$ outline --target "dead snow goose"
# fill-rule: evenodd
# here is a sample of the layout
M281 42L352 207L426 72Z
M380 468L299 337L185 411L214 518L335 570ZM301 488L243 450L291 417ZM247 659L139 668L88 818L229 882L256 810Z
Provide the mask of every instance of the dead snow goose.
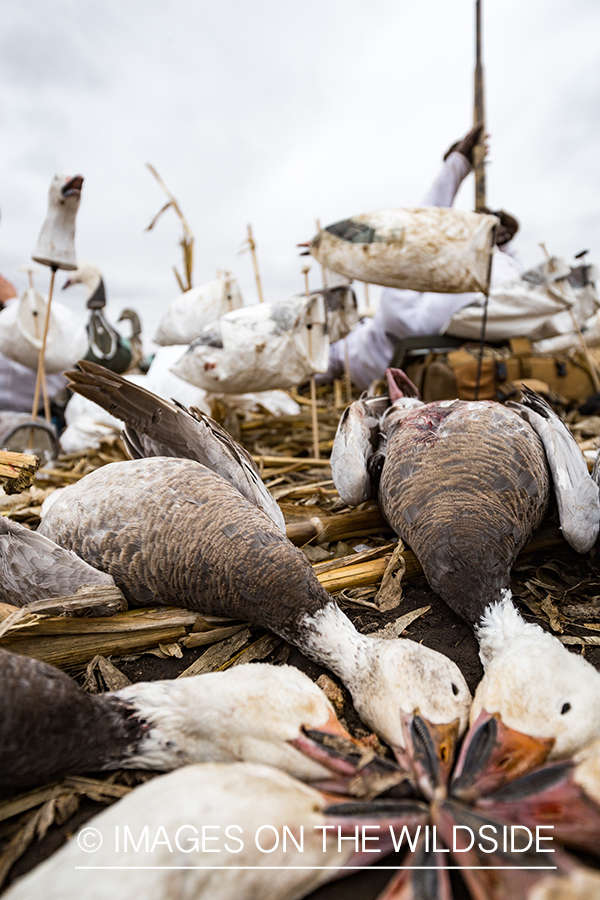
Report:
M480 653L486 672L476 694L470 718L473 723L482 710L501 717L503 723L519 733L553 740L552 757L567 756L600 735L600 674L589 663L568 651L555 637L524 621L510 599L510 570L519 552L542 520L550 497L550 475L557 497L563 534L578 552L589 550L597 539L600 505L597 491L578 446L560 419L540 397L525 389L523 401L508 408L492 402L442 401L425 404L403 392L414 393L405 374L388 370L392 406L380 420L381 441L375 452L364 444L369 439L359 412L342 417L332 457L333 477L344 500L362 494L366 481L361 459L367 456L370 480L378 486L378 501L388 522L418 556L430 585L460 615L473 626L480 644ZM468 739L481 745L476 730ZM354 471L346 457L355 461Z
M25 791L65 775L120 768L139 768L166 771L192 763L208 761L258 761L278 767L303 780L325 783L329 789L376 793L404 778L392 762L378 757L362 766L364 750L342 727L324 693L305 675L294 667L262 664L241 665L225 672L211 673L186 678L133 684L118 691L101 694L87 694L68 675L43 662L0 650L0 675L3 686L2 727L0 734L0 797ZM360 769L360 777L351 784Z
M390 827L399 835L404 825L411 833L427 819L427 806L416 801L382 801L334 804L321 793L268 766L245 763L229 765L214 763L188 766L144 784L84 825L79 834L40 866L9 888L5 900L21 900L35 896L50 900L84 897L88 900L131 900L135 895L150 900L184 897L196 900L298 900L323 883L346 873L347 867L365 865L393 849ZM363 826L371 826L367 837L378 837L377 843L366 844L366 851L379 848L379 856L356 848L353 836ZM86 849L86 829L103 841L93 854ZM338 845L338 834L351 837ZM90 865L103 871L89 872Z

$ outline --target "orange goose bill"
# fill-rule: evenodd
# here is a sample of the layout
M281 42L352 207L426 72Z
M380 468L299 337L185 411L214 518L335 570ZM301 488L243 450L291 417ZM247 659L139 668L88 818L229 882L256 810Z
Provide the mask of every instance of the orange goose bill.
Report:
M396 756L400 765L412 769L414 779L424 795L430 799L440 796L445 796L460 733L460 724L458 719L448 723L434 724L418 714L411 715L402 713L402 721L406 737L406 749L404 753L396 750Z
M451 795L466 802L498 790L508 783L520 778L532 769L544 763L552 749L555 741L551 738L536 738L507 727L497 713L491 715L483 710L465 737L451 783Z

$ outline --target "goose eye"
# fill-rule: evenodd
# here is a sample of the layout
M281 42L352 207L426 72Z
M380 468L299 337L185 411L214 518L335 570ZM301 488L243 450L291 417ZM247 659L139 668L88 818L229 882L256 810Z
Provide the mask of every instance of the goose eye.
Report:
M561 715L563 715L567 713L571 708L571 704L567 702L563 704L561 711Z
M455 696L458 695L459 691L458 687L453 683L451 684L453 693Z

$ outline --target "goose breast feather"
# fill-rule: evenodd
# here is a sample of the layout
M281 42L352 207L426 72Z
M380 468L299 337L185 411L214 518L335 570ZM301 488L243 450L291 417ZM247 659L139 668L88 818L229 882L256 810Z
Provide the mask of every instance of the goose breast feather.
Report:
M548 468L542 443L535 432L517 413L491 402L454 401L450 403L429 404L410 413L390 435L380 484L379 501L383 512L390 524L415 552L432 587L461 615L471 619L464 599L472 591L474 596L496 596L499 589L508 586L509 573L517 554L541 521L547 508L550 487Z

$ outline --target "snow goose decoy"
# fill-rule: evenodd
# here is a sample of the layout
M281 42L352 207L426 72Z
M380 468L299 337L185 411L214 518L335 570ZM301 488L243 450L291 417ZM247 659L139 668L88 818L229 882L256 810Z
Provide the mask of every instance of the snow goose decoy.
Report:
M116 372L125 372L132 364L132 351L129 341L123 337L119 333L107 320L103 310L106 305L105 287L99 270L88 261L79 264L75 270L63 285L63 290L75 284L83 284L87 290L85 300L90 313L87 327L89 346L87 357Z
M84 897L88 900L131 900L135 895L150 900L184 897L196 900L255 900L298 900L323 883L346 873L350 867L364 866L394 849L392 833L397 842L403 826L411 834L426 822L427 806L416 801L375 801L371 803L334 803L320 792L268 766L245 763L229 765L215 763L188 766L144 784L84 825L79 834L49 859L8 889L5 900L21 900L35 896L50 900ZM363 826L371 826L365 833L371 840L362 851L353 839ZM86 843L86 835L100 837L101 844ZM89 872L90 865L103 871ZM337 835L351 839L339 842Z
M540 397L524 388L523 402L506 407L494 402L441 401L423 404L414 396L417 392L403 373L388 371L391 407L380 419L381 442L375 452L369 441L373 426L366 417L364 401L346 411L341 420L332 455L332 474L342 498L352 503L378 491L378 502L388 522L417 555L432 588L460 615L474 626L486 675L477 690L470 718L473 723L485 709L489 728L489 716L499 717L508 729L552 742L551 758L568 756L600 735L600 673L540 627L524 621L510 600L510 570L519 552L541 522L549 503L552 477L564 536L578 552L587 552L597 540L600 505L597 491L578 446L560 419ZM475 728L468 739L482 747L481 733ZM367 409L372 414L375 401L367 399ZM516 746L511 746L511 757L516 760ZM495 741L482 741L490 750Z
M77 266L74 243L75 233L75 220L81 198L81 191L84 179L81 175L73 176L69 173L59 172L53 178L50 185L48 197L48 211L38 237L36 245L32 253L33 260L55 269L75 270Z
M344 730L327 698L313 681L294 667L262 664L241 665L222 672L177 679L133 684L113 693L88 694L63 672L43 662L0 650L0 672L3 688L3 726L0 735L0 797L21 792L66 775L120 768L139 768L166 771L192 763L208 761L259 761L280 768L301 780L321 783L330 791L375 794L404 778L393 762L377 756L371 760L363 747Z
M36 370L47 311L47 299L34 288L28 287L19 300L11 301L0 313L0 353L30 369ZM45 351L45 371L50 374L62 372L77 361L86 350L88 344L84 323L76 318L71 310L64 305L56 302L51 304Z
M408 640L384 640L361 635L318 581L305 556L295 548L265 511L246 499L232 484L200 463L190 459L155 457L108 465L68 487L48 511L39 530L112 576L130 601L139 606L153 603L183 606L209 613L245 620L275 632L300 648L305 654L336 672L351 692L357 712L370 727L387 740L401 763L406 761L406 747L415 741L433 748L447 768L450 760L449 746L464 727L470 704L469 689L457 666L441 654ZM160 417L161 402L156 400L157 421ZM122 409L119 416L128 421Z

